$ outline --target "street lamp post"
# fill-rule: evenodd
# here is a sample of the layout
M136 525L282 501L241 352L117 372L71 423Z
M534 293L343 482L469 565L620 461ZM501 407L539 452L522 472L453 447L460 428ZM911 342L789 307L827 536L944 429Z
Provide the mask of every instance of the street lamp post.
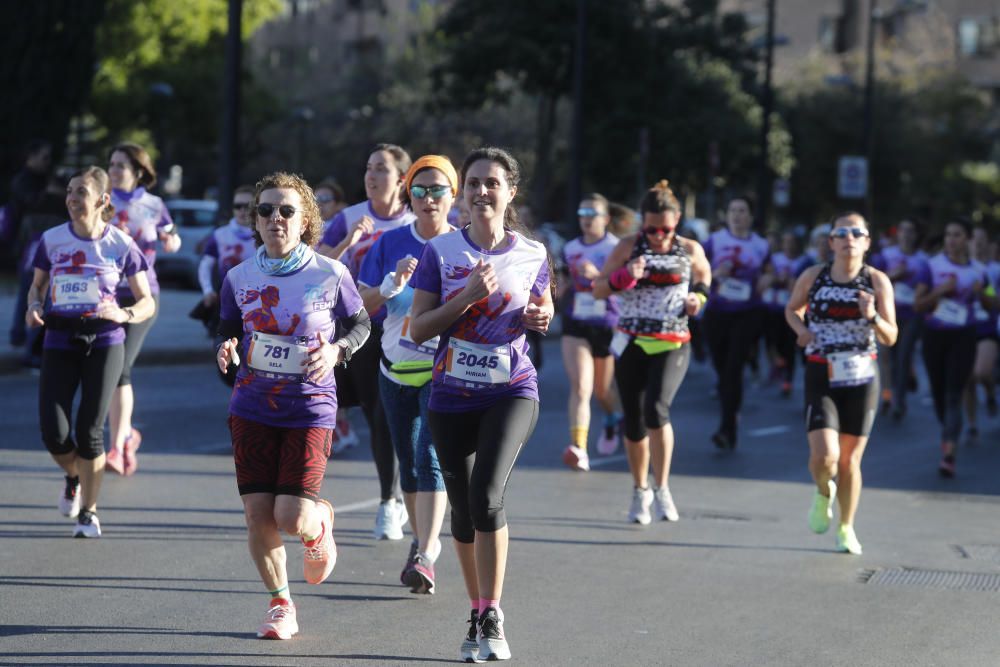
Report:
M225 67L223 91L223 123L219 158L218 217L220 221L224 220L231 209L232 196L237 175L239 136L240 98L240 79L242 42L241 31L242 0L228 0L228 28L225 44Z
M573 103L570 178L568 186L567 220L570 224L577 219L575 213L582 191L584 99L584 82L586 43L587 0L577 0L577 17L573 80Z
M767 15L765 45L765 76L761 103L763 115L760 138L758 171L757 206L757 218L762 225L766 225L768 216L771 193L771 175L769 161L769 136L771 128L771 116L773 109L773 93L772 76L775 39L774 31L775 25L776 0L767 0Z
M868 16L868 29L866 49L866 68L864 94L864 117L863 124L862 149L867 161L867 183L865 193L865 215L871 225L873 213L873 190L874 180L873 176L874 140L874 113L875 35L880 14L878 7L878 0L870 0Z

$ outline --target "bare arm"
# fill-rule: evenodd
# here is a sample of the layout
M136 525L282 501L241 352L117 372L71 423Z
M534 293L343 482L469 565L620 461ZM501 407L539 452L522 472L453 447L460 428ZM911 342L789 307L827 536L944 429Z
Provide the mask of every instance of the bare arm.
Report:
M593 296L598 299L604 299L613 294L615 290L611 286L608 279L612 273L626 264L637 239L637 235L631 235L620 240L607 259L599 275L593 282Z
M814 334L809 330L804 321L804 316L808 302L809 291L824 265L816 265L803 272L796 281L785 309L785 319L797 336L797 344L801 347L805 347L814 338Z
M25 314L25 319L27 326L32 328L40 326L44 324L42 316L44 309L44 300L48 289L49 279L49 273L35 267L32 282L29 288L27 296L28 304L27 310Z
M480 260L471 272L463 289L450 299L441 304L440 295L418 289L414 289L414 299L411 308L410 337L418 344L441 334L474 304L488 297L498 289L498 280L493 266Z
M894 293L891 281L885 273L875 269L871 269L871 273L875 290L875 298L874 309L880 317L879 321L873 324L874 331L879 342L889 347L896 343L898 335L894 302ZM861 312L869 320L874 313L869 313L867 308Z

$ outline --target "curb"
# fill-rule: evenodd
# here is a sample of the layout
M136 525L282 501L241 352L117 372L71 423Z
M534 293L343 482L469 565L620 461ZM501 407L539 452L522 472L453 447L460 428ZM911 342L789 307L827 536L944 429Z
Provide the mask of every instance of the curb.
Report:
M197 347L169 349L142 349L136 362L136 366L154 366L177 365L196 363L212 363L215 357L210 343L206 345ZM8 352L0 354L0 376L7 376L28 373L32 370L21 364L22 355L18 352Z

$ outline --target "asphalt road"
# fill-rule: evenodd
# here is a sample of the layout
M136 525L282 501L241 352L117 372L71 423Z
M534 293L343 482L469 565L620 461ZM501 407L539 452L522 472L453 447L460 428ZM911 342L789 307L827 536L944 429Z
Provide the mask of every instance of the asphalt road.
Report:
M864 462L866 488L856 526L865 554L855 557L833 553L833 536L810 534L804 519L810 500L800 395L781 400L775 387L750 387L737 451L718 455L707 441L717 421L711 369L693 364L673 410L678 442L671 485L682 521L642 527L625 522L632 489L621 453L597 462L590 474L571 473L558 460L566 439L564 379L555 338L546 342L541 420L512 477L506 498L513 539L503 603L513 659L521 664L668 665L1000 665L1000 635L995 632L1000 586L1000 421L981 417L980 445L961 448L955 481L937 478L937 426L924 393L913 397L910 416L902 426L879 420ZM37 434L36 377L26 373L0 377L5 404L0 450L0 664L333 665L455 662L468 608L453 552L447 546L438 563L438 594L413 596L397 582L408 543L371 540L377 490L373 465L364 446L330 461L323 494L337 506L338 567L327 583L312 587L301 581L300 550L289 542L289 567L302 633L290 642L260 642L252 637L267 602L248 555L225 423L227 392L207 363L136 368L137 425L145 434L136 477L107 479L100 504L105 537L96 541L70 540L71 524L54 509L62 478L43 450Z

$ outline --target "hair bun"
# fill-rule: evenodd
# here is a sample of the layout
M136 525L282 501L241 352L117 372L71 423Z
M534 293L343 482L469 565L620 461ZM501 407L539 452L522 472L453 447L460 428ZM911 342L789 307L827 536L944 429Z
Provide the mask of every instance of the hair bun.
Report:
M661 190L668 191L670 190L669 183L668 179L662 179L653 186L652 190Z

